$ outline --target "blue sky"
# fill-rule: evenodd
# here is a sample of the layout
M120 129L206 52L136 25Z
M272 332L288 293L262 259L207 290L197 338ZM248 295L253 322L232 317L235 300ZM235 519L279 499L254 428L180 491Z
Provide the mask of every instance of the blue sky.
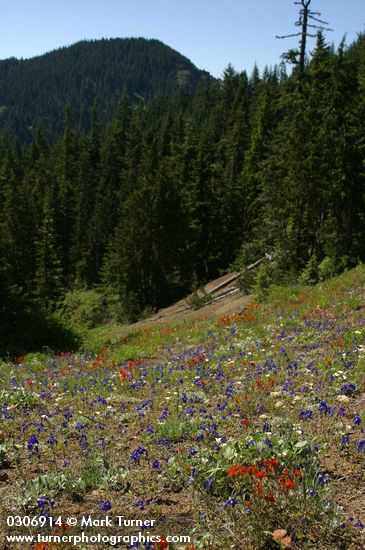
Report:
M293 0L11 0L0 3L0 60L11 56L27 58L85 39L140 36L159 39L192 60L197 67L207 70L216 77L220 76L229 62L238 70L251 72L255 61L261 70L265 64L272 65L280 61L280 54L291 47L296 47L296 39L281 40L275 39L275 35L288 34L296 31L294 24L297 17L298 9ZM311 8L322 13L322 18L328 21L335 32L327 33L327 39L337 45L346 32L348 44L357 37L357 32L365 30L365 0L312 0ZM308 46L315 44L313 39Z

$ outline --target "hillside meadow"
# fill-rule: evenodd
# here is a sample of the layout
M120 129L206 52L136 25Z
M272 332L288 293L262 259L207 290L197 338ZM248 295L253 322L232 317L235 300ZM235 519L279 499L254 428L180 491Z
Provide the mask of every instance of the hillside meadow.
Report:
M232 548L246 550L283 549L361 549L364 543L365 445L365 267L361 266L315 286L272 287L265 303L252 302L240 311L207 320L187 320L166 325L147 325L133 330L117 325L106 325L85 331L82 349L56 355L35 353L0 363L0 495L3 523L3 549L8 548L4 535L19 533L78 534L82 516L155 520L148 534L160 536L160 542L131 543L117 542L113 547L187 550ZM62 523L18 529L5 524L7 516L78 518L79 525L74 528ZM147 537L146 530L98 525L82 527L86 534L122 534L138 532ZM36 550L107 547L107 543L85 544L37 542L27 546ZM164 537L171 535L188 535L191 542L169 544ZM23 543L11 548L26 548Z

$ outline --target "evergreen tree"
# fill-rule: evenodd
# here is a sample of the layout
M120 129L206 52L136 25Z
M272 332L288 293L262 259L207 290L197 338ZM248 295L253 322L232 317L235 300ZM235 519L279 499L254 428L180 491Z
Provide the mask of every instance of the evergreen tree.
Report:
M36 251L36 270L34 280L34 295L37 302L45 312L54 309L62 295L62 270L56 243L55 235L54 212L52 206L52 189L48 188L44 197L42 212L42 220L41 224L35 245Z
M65 117L65 129L62 137L55 150L55 175L57 184L56 191L56 201L57 209L55 213L56 224L57 228L56 232L61 252L61 258L64 281L64 285L70 285L74 275L73 270L72 245L74 239L75 225L77 218L77 210L76 210L79 179L79 162L80 150L79 139L75 131L72 127L71 112L68 107Z

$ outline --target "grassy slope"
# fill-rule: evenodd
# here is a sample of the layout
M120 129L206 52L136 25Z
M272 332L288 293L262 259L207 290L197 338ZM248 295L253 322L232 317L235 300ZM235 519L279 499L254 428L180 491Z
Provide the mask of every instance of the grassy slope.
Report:
M314 288L273 288L267 304L250 306L240 314L204 321L191 321L173 325L150 327L129 333L123 327L109 326L88 331L83 344L88 351L54 357L32 355L1 367L0 457L3 471L0 475L0 495L5 512L61 515L103 514L101 508L108 500L112 506L110 514L166 520L149 533L192 536L191 544L177 544L173 547L264 549L285 547L322 549L360 548L362 544L365 442L364 385L365 347L365 270L362 266Z

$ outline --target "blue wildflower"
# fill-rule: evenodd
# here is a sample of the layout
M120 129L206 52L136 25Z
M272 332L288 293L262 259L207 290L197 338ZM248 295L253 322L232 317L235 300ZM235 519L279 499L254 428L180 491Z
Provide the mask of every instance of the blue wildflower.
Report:
M271 432L271 425L265 420L263 424L263 432Z
M340 390L340 394L349 396L356 392L357 388L356 384L352 383L353 382L348 382L342 386Z
M214 484L214 479L212 478L207 478L209 479L205 480L203 484L204 488L210 491L212 491Z
M238 502L237 500L232 497L228 499L224 505L224 509L228 508L230 505L230 507L234 508Z
M321 485L324 485L328 483L329 479L329 477L327 473L320 473L317 478L317 483Z
M138 446L135 450L130 453L130 459L135 462L139 464L140 459L143 455L147 456L147 451L146 449L141 447L142 446Z
M37 507L42 510L48 507L54 507L55 503L49 496L42 496L37 499Z
M365 526L362 522L361 520L358 520L354 525L355 528L358 528L363 529Z
M55 437L55 434L53 429L52 431L48 439L47 438L47 443L51 446L55 445L57 441Z
M27 446L27 447L30 452L38 453L39 451L38 444L39 442L36 436L33 434L28 441Z
M168 409L165 405L163 409L163 410L160 416L160 421L163 421L168 417L169 413Z
M322 400L319 405L319 412L321 412L323 414L331 414L332 412L332 408L323 400Z
M111 502L108 500L107 500L101 504L100 509L103 511L110 511L112 508Z

